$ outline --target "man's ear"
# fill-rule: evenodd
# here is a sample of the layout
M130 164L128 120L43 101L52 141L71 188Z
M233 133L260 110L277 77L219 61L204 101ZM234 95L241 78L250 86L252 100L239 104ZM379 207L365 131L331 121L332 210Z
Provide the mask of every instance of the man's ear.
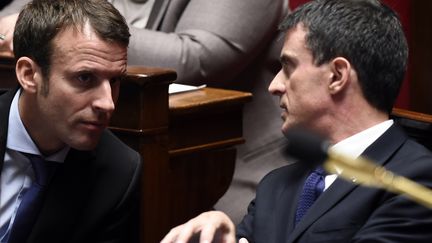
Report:
M330 83L329 84L329 91L331 94L335 94L339 92L345 88L348 84L350 80L351 66L350 62L346 59L342 57L337 57L331 61L332 78Z
M17 60L16 65L16 73L18 81L23 89L28 92L32 93L36 93L37 91L38 86L41 82L42 80L41 70L37 64L31 59L27 57L22 57Z

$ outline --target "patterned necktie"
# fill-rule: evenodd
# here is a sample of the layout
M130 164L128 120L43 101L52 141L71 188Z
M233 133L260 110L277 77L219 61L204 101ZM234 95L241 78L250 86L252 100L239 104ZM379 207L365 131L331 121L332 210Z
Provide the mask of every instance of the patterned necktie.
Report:
M13 224L8 237L8 243L20 243L25 242L35 222L43 201L43 197L47 186L54 173L58 163L45 161L41 156L29 154L25 154L29 159L33 168L35 176L35 180L29 188L24 193L16 214Z
M325 184L324 177L325 179L325 173L322 167L318 167L309 175L304 184L302 193L300 197L299 202L296 213L295 223L297 224L306 213L307 211L324 190Z

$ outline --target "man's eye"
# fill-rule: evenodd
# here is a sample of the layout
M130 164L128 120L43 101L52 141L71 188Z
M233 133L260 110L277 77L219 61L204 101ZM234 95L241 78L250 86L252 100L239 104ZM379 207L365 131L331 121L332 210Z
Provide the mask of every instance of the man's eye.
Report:
M93 79L92 75L88 74L80 74L77 78L80 83L84 85L89 85L93 80Z
M289 65L283 65L282 68L283 71L286 76L288 77L290 76L292 71L292 67Z
M116 78L111 78L110 81L111 85L112 84L120 83L122 81L123 77L114 77Z

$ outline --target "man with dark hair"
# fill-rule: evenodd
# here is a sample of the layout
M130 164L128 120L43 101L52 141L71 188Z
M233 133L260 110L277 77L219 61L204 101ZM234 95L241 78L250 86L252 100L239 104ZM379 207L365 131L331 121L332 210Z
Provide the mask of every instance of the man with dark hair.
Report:
M280 97L283 123L282 132L287 135L295 126L301 126L328 138L334 151L354 157L361 155L369 158L388 169L428 187L432 187L432 154L424 147L409 139L399 126L388 118L403 79L408 55L408 47L398 18L393 11L378 1L368 0L314 0L304 5L288 16L281 25L281 29L286 32L284 45L281 52L282 68L268 88L271 93ZM171 230L162 242L186 242L193 234L200 233L200 242L210 242L215 237L222 242L234 242L236 238L244 242L429 242L432 237L432 210L402 196L384 190L356 185L339 178L337 173L343 173L342 168L336 168L337 174L325 175L319 170L304 170L304 164L312 161L300 161L270 172L259 184L255 198L249 206L247 214L237 228L236 234L233 224L225 214L216 211L204 213L186 223Z
M16 59L16 72L20 87L10 91L0 97L0 165L1 169L0 200L0 232L1 242L81 242L132 242L137 239L138 195L137 189L141 165L140 155L125 145L106 129L115 107L121 79L126 74L127 50L130 34L124 19L114 7L105 0L34 0L25 6L19 15L14 34L14 52Z

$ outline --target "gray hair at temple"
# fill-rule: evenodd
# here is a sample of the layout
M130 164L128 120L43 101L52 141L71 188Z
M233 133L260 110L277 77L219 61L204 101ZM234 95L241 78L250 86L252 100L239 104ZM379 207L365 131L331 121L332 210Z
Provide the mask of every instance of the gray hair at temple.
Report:
M311 51L316 65L320 65L328 62L337 57L345 57L351 64L357 72L364 97L371 105L380 110L390 113L397 97L406 71L408 56L408 45L401 24L397 15L393 10L376 0L314 0L303 5L287 16L280 26L280 30L287 31L302 23L306 31L306 44Z
M50 62L54 49L52 41L60 31L70 27L80 30L88 23L101 39L111 42L118 43L127 47L129 43L130 36L129 29L123 16L109 3L105 0L33 0L25 6L19 15L15 28L13 43L14 47L14 54L16 59L25 56L31 58L41 67L42 73L46 78L49 74L50 70Z

